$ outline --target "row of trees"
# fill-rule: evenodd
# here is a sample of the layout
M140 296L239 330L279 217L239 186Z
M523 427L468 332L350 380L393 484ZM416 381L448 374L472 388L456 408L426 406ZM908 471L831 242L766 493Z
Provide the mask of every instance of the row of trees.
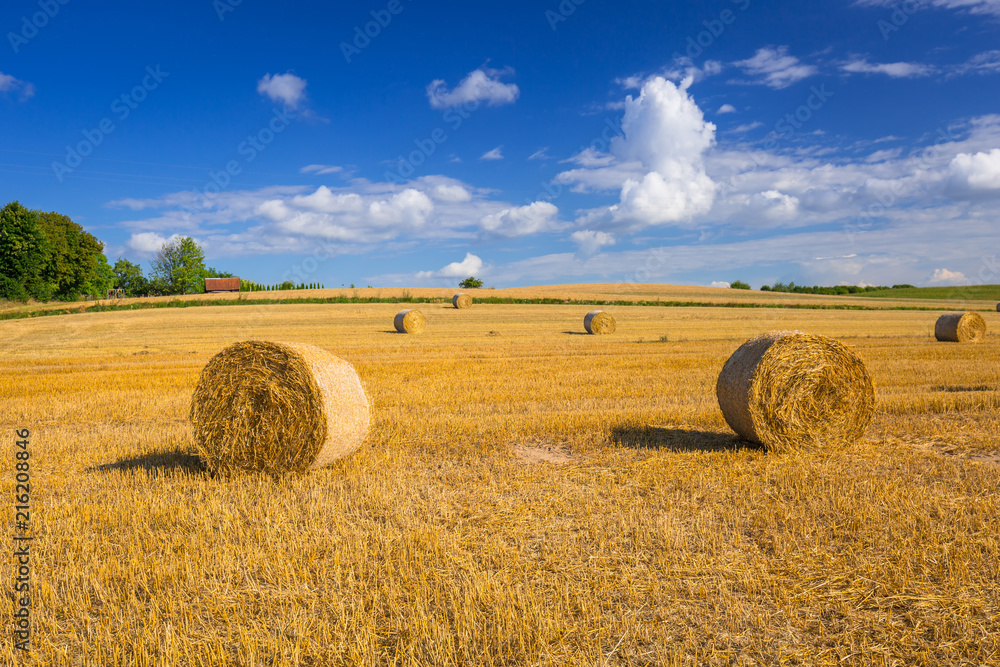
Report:
M104 295L108 289L121 288L127 296L184 294L203 292L205 277L232 277L231 273L219 271L205 265L204 252L192 238L184 237L165 244L153 259L150 277L144 277L141 266L121 257L111 267L104 253L104 244L68 217L59 213L29 210L15 200L0 209L0 298L23 301L32 298L43 301L54 299L76 299L84 295Z
M321 289L325 287L320 283L316 282L306 283L295 283L291 281L285 281L279 284L261 284L246 280L241 280L241 291L269 291L292 290Z

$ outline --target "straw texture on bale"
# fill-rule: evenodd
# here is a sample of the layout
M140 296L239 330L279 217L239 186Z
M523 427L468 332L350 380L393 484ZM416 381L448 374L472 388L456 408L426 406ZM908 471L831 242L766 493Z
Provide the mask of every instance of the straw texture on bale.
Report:
M419 310L411 309L405 309L396 314L394 321L394 326L397 332L402 333L412 333L414 334L422 332L426 326L426 320L423 314Z
M193 395L190 416L193 425L197 450L209 469L216 472L247 470L274 472L299 472L319 468L351 453L361 445L367 435L370 419L369 402L358 375L348 362L322 349L307 344L248 341L232 345L214 356L203 369Z
M980 342L986 334L986 324L982 316L974 312L949 312L940 316L935 325L935 336L938 341L957 342Z
M453 306L457 309L467 309L472 307L473 303L472 297L463 293L453 295Z
M787 331L773 331L747 341L726 362L718 378L716 390L719 403L727 423L741 438L763 445L776 453L839 448L862 437L874 414L874 386L864 363L857 354L836 340L823 336Z
M595 310L588 313L584 319L584 327L588 334L610 334L615 332L616 328L616 321L613 315L604 311L599 310Z

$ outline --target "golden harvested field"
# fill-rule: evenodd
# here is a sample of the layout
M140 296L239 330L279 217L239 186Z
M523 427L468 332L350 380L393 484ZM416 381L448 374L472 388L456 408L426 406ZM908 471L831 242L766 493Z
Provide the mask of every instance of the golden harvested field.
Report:
M610 336L583 336L585 306L481 305L461 311L442 304L419 304L429 323L419 336L392 333L397 304L248 306L93 313L1 322L3 457L0 488L13 520L15 428L31 428L33 659L17 656L9 640L0 645L0 664L89 665L1000 665L1000 313L985 314L991 332L980 345L934 342L935 312L614 307L619 329ZM223 346L246 339L306 342L353 362L374 404L372 431L359 452L320 471L302 476L210 477L194 455L187 410L200 370ZM832 336L853 347L866 362L876 384L878 412L865 440L841 452L778 457L736 441L723 420L713 391L721 365L745 339L784 327ZM13 593L0 601L0 614L11 619ZM5 591L15 573L7 558Z
M344 297L348 299L398 299L417 298L440 299L450 303L454 294L461 292L480 298L540 299L545 298L578 301L663 301L717 304L762 304L831 307L860 306L868 309L931 308L946 310L995 310L995 301L970 298L937 299L921 298L876 298L852 295L838 296L768 292L710 287L631 283L597 283L591 284L533 286L495 289L393 288L348 288L200 294L104 300L96 302L102 304L127 305L139 302L154 303L158 302L234 300L240 298L258 300L321 299ZM0 301L0 313L19 310L62 310L92 307L96 303L92 302L35 304L27 305Z

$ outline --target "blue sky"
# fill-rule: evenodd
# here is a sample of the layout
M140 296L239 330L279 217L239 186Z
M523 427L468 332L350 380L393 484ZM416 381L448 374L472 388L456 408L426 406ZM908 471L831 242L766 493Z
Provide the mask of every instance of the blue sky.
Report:
M209 264L252 280L388 286L451 286L473 273L494 286L587 282L651 282L704 285L729 281L925 285L1000 282L997 248L1000 194L1000 0L838 1L815 3L720 0L696 3L583 0L472 3L398 0L346 3L209 0L151 3L11 0L0 10L0 137L0 200L67 214L106 243L106 254L145 263L174 235L192 236L204 246Z

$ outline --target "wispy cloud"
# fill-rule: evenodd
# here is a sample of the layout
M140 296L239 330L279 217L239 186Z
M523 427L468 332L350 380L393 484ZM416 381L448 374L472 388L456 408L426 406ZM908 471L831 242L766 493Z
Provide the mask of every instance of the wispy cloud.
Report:
M334 165L312 164L301 168L299 173L314 173L318 175L324 175L337 173L341 173L344 171L343 167Z
M907 6L914 9L927 8L948 9L966 11L973 14L989 14L1000 16L1000 2L996 0L923 0L919 2L914 2ZM857 0L856 4L863 6L870 6L892 8L897 8L900 3L896 0Z
M479 160L483 160L492 161L505 159L502 153L502 146L497 146L499 147L494 148L480 156Z
M35 86L31 83L20 80L11 75L0 72L0 93L9 93L16 94L20 101L25 101L35 95Z
M816 75L818 71L815 66L803 64L796 57L789 55L787 45L776 47L765 47L758 50L753 57L732 63L741 68L749 75L756 78L756 82L761 83L775 89L781 89L789 86L803 79Z
M856 58L841 65L842 70L850 73L883 74L895 78L912 78L929 76L935 72L935 68L925 64L906 62L882 63L871 63L863 58Z

